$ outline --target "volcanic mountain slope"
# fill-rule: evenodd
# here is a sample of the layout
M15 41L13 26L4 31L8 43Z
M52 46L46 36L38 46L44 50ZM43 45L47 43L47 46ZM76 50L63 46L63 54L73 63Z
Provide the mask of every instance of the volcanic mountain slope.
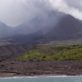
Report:
M31 20L29 22L25 22L17 27L16 27L14 31L15 31L16 34L21 34L24 35L22 34L26 35L40 31L42 31L45 35L45 32L52 28L53 26L57 26L56 25L63 16L65 14L61 13L51 10L46 10L40 14L36 16ZM46 31L46 29L47 29L47 30Z
M65 14L61 13L51 10L44 9L43 11L42 9L42 13L36 16L35 16L30 20L28 21L30 22L26 21L22 24L18 26L15 27L9 26L5 24L0 22L0 38L6 37L4 38L6 38L10 36L13 37L14 36L23 35L27 35L28 36L30 34L37 33L35 32L42 31L43 34L46 34L44 33L53 27L53 26L57 26L56 25L62 17L62 16Z
M60 20L60 22L55 26L57 27L52 28L46 35L45 37L47 37L47 39L54 40L66 40L77 39L81 39L82 37L82 21L76 19L69 15L68 15L64 17Z
M4 45L0 46L0 62L6 60L11 60L12 58L12 60L18 56L22 55L20 54L26 53L24 52L28 50L33 46L29 45L31 46L27 45L16 45L10 44L12 45Z
M23 36L20 35L12 37L12 40L16 42L29 43L38 43L36 42L41 43L53 41L69 40L74 39L81 39L82 37L82 22L81 21L76 19L69 15L67 15L63 17L56 26L52 26L52 27L43 31L45 32L44 34L42 30L40 30L38 31L30 34L28 35L21 35Z
M5 46L1 46L0 52L1 54L1 59L5 57L11 57L12 55L15 56L19 55L23 53L33 46L37 45L38 44L44 44L48 42L55 41L53 42L58 41L62 42L60 41L62 40L66 40L77 39L81 39L82 37L82 23L81 21L76 19L69 15L67 15L63 17L57 25L52 27L53 28L46 29L45 33L43 33L42 29L41 31L40 29L39 31L28 34L21 34L7 38L7 43L9 40L10 44L10 45ZM27 45L26 47L25 49L25 45ZM14 46L12 45L17 44ZM24 47L23 45L24 43Z
M5 24L1 22L0 23L0 38L8 36L10 36L12 32L11 31L12 28L9 27Z

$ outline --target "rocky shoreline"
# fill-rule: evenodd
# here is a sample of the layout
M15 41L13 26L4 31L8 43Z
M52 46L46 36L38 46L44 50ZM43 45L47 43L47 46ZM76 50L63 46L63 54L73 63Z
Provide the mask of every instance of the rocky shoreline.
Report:
M75 75L73 76L78 75L82 75L82 61L47 61L33 62L29 62L31 61L26 62L12 61L3 61L5 62L0 62L0 75L1 77L10 76L29 76L44 75Z

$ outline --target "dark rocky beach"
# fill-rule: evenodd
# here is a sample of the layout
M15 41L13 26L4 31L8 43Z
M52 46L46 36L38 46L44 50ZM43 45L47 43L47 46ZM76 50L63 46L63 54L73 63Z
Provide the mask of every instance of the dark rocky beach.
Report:
M28 76L43 75L82 75L82 61L52 61L54 62L47 61L33 62L27 61L29 62L24 62L10 61L3 61L5 62L0 62L0 76L4 76L2 77L7 76Z

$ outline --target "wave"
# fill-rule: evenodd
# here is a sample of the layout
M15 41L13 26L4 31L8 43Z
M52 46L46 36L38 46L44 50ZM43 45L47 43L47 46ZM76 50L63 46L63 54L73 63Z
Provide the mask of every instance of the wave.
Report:
M42 75L38 76L19 76L7 77L0 77L0 79L28 79L26 78L31 79L36 78L34 79L41 78L69 78L67 77L72 78L70 77L74 78L78 77L82 77L82 75L73 76L63 75Z

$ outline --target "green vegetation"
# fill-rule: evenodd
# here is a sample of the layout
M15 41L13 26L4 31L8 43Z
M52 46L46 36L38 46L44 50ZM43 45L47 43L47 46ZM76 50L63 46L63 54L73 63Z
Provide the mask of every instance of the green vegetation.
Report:
M26 53L19 57L17 57L17 60L22 61L57 61L72 60L82 60L82 45L65 45L61 46L47 45L39 45L41 46L37 46L37 47L26 52Z

